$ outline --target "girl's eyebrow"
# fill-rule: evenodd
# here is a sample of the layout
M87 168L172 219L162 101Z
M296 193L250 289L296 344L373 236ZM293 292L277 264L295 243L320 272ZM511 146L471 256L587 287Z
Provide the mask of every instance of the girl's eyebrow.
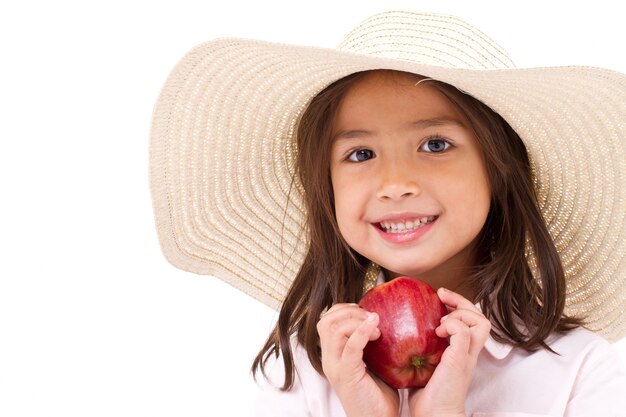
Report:
M347 131L341 131L336 134L332 137L332 141L338 140L341 139L348 139L365 136L371 135L372 133L371 131L363 130L349 130Z
M451 125L458 127L465 127L465 125L460 121L454 118L448 117L434 117L436 118L421 119L409 124L412 126L421 129L440 126ZM356 129L358 130L354 130L340 131L332 137L333 141L341 139L348 139L371 135L372 131Z
M422 119L414 122L411 124L419 128L426 128L430 127L448 125L452 125L458 127L466 127L461 121L451 117L443 117L438 117L426 119Z

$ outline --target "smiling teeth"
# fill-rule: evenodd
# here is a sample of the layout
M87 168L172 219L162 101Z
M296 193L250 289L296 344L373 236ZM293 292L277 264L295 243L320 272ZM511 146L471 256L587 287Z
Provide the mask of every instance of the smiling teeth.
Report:
M414 221L396 222L384 221L380 223L380 227L387 233L402 233L409 232L418 228L422 227L426 224L431 223L437 216L430 216L428 217L424 217L417 219L412 220Z

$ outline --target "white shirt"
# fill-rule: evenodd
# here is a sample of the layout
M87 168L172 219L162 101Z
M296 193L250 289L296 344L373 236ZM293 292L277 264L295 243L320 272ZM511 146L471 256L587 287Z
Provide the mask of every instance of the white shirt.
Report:
M626 417L626 374L620 358L613 346L599 336L584 329L576 329L564 335L552 337L547 342L560 356L543 349L530 353L510 345L498 343L490 337L479 356L465 404L467 415L475 417L528 417L555 416ZM251 415L258 417L344 417L345 413L335 392L326 379L313 368L303 347L296 344L294 354L296 373L294 387L286 393L268 384L263 387ZM282 358L278 358L268 375L275 386L281 386L284 380L284 370ZM402 410L401 417L410 416L406 405ZM407 404L406 390L400 390L404 398L403 404Z

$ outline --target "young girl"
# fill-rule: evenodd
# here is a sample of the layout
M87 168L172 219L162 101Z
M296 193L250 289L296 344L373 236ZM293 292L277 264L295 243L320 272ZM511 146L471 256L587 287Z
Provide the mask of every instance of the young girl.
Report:
M272 305L283 299L278 322L252 365L272 382L261 393L254 416L625 416L626 374L610 344L588 328L613 340L624 335L624 209L626 178L624 155L626 77L610 71L578 67L517 70L497 45L467 24L451 17L387 12L370 18L350 34L337 52L237 40L221 40L198 48L182 61L168 81L155 110L152 145L152 186L159 229L165 253L175 265L196 272L217 275ZM377 316L356 305L366 289L399 276L417 277L434 287L449 312L435 332L450 343L426 388L395 391L369 372L362 360L364 346L381 336Z

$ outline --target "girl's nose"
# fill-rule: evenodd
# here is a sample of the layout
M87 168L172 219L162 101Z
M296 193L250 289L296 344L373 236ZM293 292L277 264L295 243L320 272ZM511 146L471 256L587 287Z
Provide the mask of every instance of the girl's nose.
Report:
M416 178L416 168L410 164L404 163L389 164L381 170L382 179L377 194L378 199L383 200L397 200L413 196L419 195L421 190Z

